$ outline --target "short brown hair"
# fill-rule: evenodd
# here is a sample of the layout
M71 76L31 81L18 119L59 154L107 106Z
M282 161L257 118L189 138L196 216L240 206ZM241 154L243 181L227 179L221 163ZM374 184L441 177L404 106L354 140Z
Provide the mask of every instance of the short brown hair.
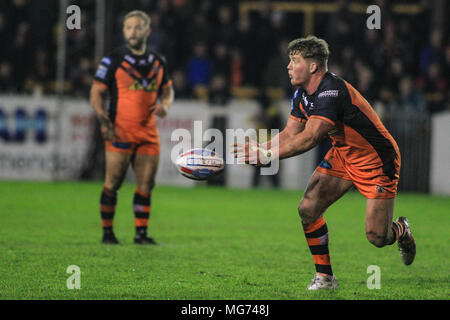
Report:
M139 10L133 10L125 15L123 19L123 23L125 23L125 22L128 18L136 16L142 19L147 27L150 27L151 21L151 20L150 16L143 11Z
M300 53L304 59L309 58L314 60L318 63L319 67L327 67L328 58L330 53L327 42L325 40L318 38L314 36L307 36L309 37L296 39L290 42L288 46L288 54L290 55Z

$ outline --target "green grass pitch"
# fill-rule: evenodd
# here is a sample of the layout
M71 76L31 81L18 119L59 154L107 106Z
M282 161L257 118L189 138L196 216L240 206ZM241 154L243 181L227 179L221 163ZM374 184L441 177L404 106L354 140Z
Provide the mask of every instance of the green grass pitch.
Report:
M101 232L99 205L101 183L66 182L62 183L20 182L2 181L0 185L0 299L111 299L228 300L379 299L449 299L449 228L450 198L418 194L400 193L396 202L395 218L403 214L409 218L417 244L417 255L414 263L407 267L402 264L396 245L377 249L366 240L364 228L365 200L358 192L350 192L328 210L325 216L330 234L331 262L341 288L331 292L308 292L306 288L314 273L314 265L302 231L296 208L303 191L271 190L267 189L247 190L236 190L213 187L184 188L157 186L153 194L149 234L161 242L161 246L138 246L133 244L134 220L131 204L135 185L126 184L120 189L115 221L115 232L121 244L116 246L100 244ZM66 272L69 265L78 265L81 271L81 289L68 290L66 283L70 275ZM381 289L368 290L367 281L371 274L366 271L370 265L380 266Z

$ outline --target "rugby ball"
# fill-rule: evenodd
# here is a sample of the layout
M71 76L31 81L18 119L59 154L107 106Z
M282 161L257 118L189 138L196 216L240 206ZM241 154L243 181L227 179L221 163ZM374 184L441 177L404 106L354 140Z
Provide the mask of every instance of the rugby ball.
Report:
M216 176L222 173L225 167L224 161L222 157L215 152L207 149L197 148L188 151L179 155L175 161L175 165L178 171L184 176L190 179L197 180L205 180L212 177Z

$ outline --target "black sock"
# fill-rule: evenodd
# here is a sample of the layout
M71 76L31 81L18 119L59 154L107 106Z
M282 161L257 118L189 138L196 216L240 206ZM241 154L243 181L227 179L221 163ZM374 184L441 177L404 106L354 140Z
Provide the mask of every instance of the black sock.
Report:
M101 194L100 202L100 206L101 218L103 230L105 234L111 234L113 231L113 223L115 212L115 208L117 200L117 192L104 187Z
M143 236L147 236L148 221L149 223L151 204L151 198L149 193L143 193L136 189L134 196L133 203L133 210L135 215L135 219L136 235Z

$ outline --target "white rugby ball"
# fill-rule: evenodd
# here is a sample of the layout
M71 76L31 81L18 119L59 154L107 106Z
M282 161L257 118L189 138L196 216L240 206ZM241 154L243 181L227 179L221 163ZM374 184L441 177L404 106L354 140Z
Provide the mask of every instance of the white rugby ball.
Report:
M179 155L175 161L175 165L178 171L184 176L190 179L197 180L205 180L212 177L216 176L223 172L225 166L223 158L215 152L207 149L197 148L188 151Z

